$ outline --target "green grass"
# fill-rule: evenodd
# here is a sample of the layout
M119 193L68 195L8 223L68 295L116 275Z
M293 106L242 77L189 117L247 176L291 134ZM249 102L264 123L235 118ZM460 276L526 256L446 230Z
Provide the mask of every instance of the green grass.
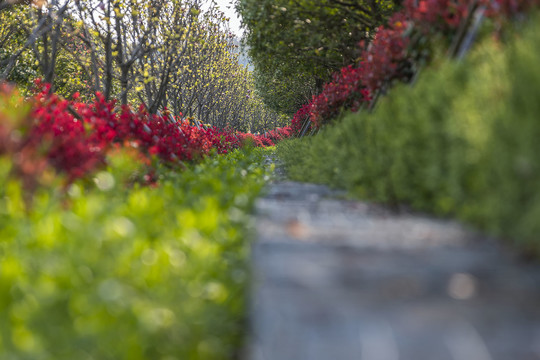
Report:
M520 24L521 28L505 46L490 40L481 42L464 62L440 61L429 69L424 70L414 86L404 85L396 86L378 105L373 113L350 114L312 138L289 140L278 145L278 154L285 162L290 175L295 180L319 182L346 189L355 196L393 204L406 203L418 209L446 216L458 217L492 233L511 239L524 249L540 253L540 243L537 236L540 231L540 141L540 69L537 65L540 61L540 26L533 21L528 24Z
M39 359L88 359L169 359L235 359L244 331L246 284L249 275L247 261L252 221L250 214L255 199L269 175L269 169L261 167L263 149L249 149L222 156L212 157L182 172L162 171L159 188L137 187L126 189L122 184L129 167L129 159L117 158L111 168L97 175L103 190L80 183L73 185L66 197L52 189L42 189L35 194L32 209L25 210L21 185L7 177L10 162L0 158L0 289L0 359Z

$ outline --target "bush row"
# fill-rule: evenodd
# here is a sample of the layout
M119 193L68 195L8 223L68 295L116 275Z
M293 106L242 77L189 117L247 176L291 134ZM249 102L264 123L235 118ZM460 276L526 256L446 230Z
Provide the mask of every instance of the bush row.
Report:
M17 174L30 191L43 180L43 176L50 167L58 174L65 175L66 185L80 178L88 177L106 165L106 156L109 151L129 148L135 154L140 164L146 166L146 172L141 180L146 183L154 183L156 179L154 175L156 163L179 168L183 167L185 162L196 162L211 154L224 154L243 146L247 137L257 146L274 146L272 139L277 140L277 136L271 137L233 132L212 127L202 127L191 125L189 121L166 114L159 115L151 114L142 106L136 111L127 106L117 107L115 101L107 101L100 93L96 93L96 100L90 104L79 102L76 93L71 100L61 98L50 91L50 85L41 83L38 79L36 94L30 99L23 99L13 88L6 85L0 85L0 155L7 154L12 158L15 166L13 173ZM275 134L285 134L276 129Z
M399 85L382 99L372 114L359 113L347 115L340 123L323 130L314 138L290 140L278 145L278 153L285 159L290 176L295 179L327 183L348 189L355 195L389 203L408 203L416 208L446 215L456 215L496 234L510 237L527 248L540 251L538 236L540 229L540 163L537 158L540 153L540 124L537 119L540 112L540 71L537 65L540 61L540 26L534 23L538 16L504 47L498 41L485 41L463 62L442 61L422 73L414 87Z

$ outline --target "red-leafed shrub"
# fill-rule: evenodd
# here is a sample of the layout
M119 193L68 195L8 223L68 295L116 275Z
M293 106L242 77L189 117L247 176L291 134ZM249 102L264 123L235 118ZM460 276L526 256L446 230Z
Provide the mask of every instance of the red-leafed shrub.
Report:
M446 32L454 30L459 26L463 18L467 16L470 2L469 0L422 0L418 1L410 0L405 1L405 8L402 14L407 17L409 21L414 21L417 28L425 33L441 31Z
M311 121L317 126L320 126L324 120L334 118L344 108L350 109L356 111L365 103L370 101L370 92L362 82L365 70L363 66L356 68L349 66L341 69L341 71L333 75L333 81L325 85L321 94L313 97L309 111Z
M70 102L50 93L50 85L43 85L40 93L34 97L35 105L31 115L35 123L28 133L27 147L38 149L44 152L49 164L59 172L67 174L68 182L84 176L105 164L105 157L107 148L111 143L115 135L111 129L94 120L95 116L89 117L82 121L76 118L69 112Z
M310 116L310 112L312 104L308 103L300 108L294 116L291 122L291 126L293 134L294 135L299 135L306 120L308 120ZM311 127L311 124L308 126Z
M88 176L106 164L107 153L112 149L128 147L137 151L142 162L150 164L153 158L162 163L174 166L186 162L198 160L213 153L224 154L241 146L243 138L250 137L256 146L270 146L274 143L268 138L247 134L238 134L212 127L201 128L190 125L189 121L183 121L167 115L149 114L143 105L136 111L127 106L118 108L115 101L106 101L102 95L97 92L95 102L88 104L77 102L77 93L72 100L62 99L50 91L50 85L44 84L36 80L36 94L26 102L11 88L3 85L0 90L0 154L9 154L14 160L16 172L24 178L35 179L48 167L66 176L67 185L76 179ZM10 114L4 113L10 107L17 114L24 105L28 108L21 120L10 120ZM18 104L8 106L13 99L20 99ZM154 172L151 168L148 176L153 177ZM34 184L34 180L27 182Z
M250 143L255 146L260 147L272 146L276 145L272 142L272 140L266 137L259 135L248 133L238 133L237 136L242 144Z
M360 65L359 78L360 85L365 86L368 91L373 94L395 79L400 79L408 76L408 73L403 65L408 56L408 47L411 40L403 35L408 29L411 24L406 15L402 13L395 13L389 21L387 26L379 28L374 39L368 48L362 52L361 56L363 60Z
M265 134L266 138L270 139L273 143L276 143L284 139L291 137L293 134L293 130L291 126L286 126L288 127L277 128L273 130L269 131Z

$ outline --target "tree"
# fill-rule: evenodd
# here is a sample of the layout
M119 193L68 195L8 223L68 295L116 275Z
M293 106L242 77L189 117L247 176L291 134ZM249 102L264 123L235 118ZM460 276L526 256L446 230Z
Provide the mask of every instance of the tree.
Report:
M27 41L28 35L27 27L23 26L28 20L28 13L24 11L22 6L12 6L4 8L0 13L0 80L7 80L22 85L31 82L37 75L39 71L35 64L36 60L31 51L27 48L15 56ZM10 70L6 71L9 66Z
M0 64L0 80L8 79L9 75L16 65L18 60L29 48L33 49L43 73L48 80L52 80L58 48L58 43L60 40L60 27L67 13L68 7L70 0L66 0L63 2L56 0L45 1L45 0L32 2L26 1L8 0L0 4L1 15L4 16L7 8L7 16L14 15L20 22L14 25L26 34L23 41L19 38L17 43L12 49L10 56L3 60ZM2 24L2 30L14 24ZM37 42L41 42L41 51L37 46ZM15 5L19 5L23 7L15 9Z
M56 64L60 50L60 44L63 32L62 26L69 3L69 0L65 0L62 4L58 0L53 0L45 4L31 6L32 20L35 25L42 23L49 29L41 33L38 40L31 44L33 52L43 75L43 80L48 83L52 83L55 77Z
M89 55L81 62L92 81L92 86L95 91L101 91L107 99L119 95L123 104L127 104L127 95L131 85L129 75L135 62L145 54L153 43L149 38L155 27L163 8L163 1L157 1L151 4L138 0L110 0L98 2L91 0L76 0L76 16L79 20L78 25L79 37L85 44ZM120 88L119 93L113 94L115 85Z
M159 21L152 30L151 37L153 44L148 54L138 59L138 66L139 90L144 90L139 97L141 101L146 103L150 112L155 113L160 108L168 107L168 95L174 73L178 71L190 46L193 42L198 29L198 17L200 13L200 5L198 1L186 2L170 1L162 8L167 17Z

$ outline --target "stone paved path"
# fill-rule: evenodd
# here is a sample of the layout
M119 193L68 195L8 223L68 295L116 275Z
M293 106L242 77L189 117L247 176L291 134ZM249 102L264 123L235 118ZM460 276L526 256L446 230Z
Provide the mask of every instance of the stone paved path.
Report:
M520 259L508 249L492 240L469 231L456 223L413 214L396 214L382 207L366 203L336 199L339 195L322 186L281 181L270 186L267 196L258 201L257 240L253 247L254 281L252 291L252 340L248 350L248 360L519 360L540 359L540 266Z

